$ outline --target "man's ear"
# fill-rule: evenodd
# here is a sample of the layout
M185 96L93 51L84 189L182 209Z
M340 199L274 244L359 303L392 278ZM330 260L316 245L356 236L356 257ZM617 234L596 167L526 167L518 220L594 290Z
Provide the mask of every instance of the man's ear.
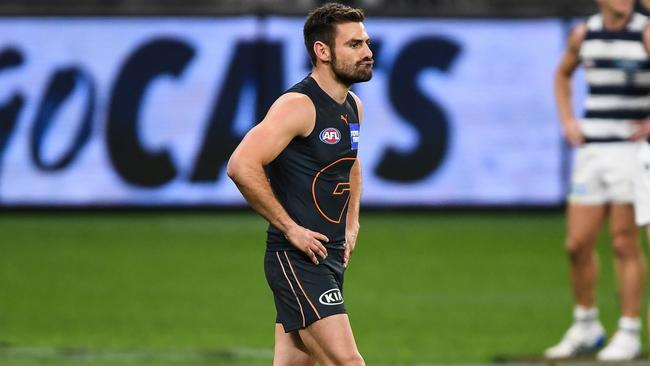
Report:
M323 42L321 41L316 41L313 46L315 55L316 55L317 59L324 63L329 63L331 60L331 50L329 46Z

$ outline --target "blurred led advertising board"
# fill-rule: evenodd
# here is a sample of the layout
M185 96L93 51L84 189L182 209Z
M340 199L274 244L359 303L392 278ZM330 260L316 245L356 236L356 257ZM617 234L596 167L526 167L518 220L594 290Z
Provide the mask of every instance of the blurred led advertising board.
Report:
M281 17L193 18L0 18L0 206L169 206L239 206L245 202L225 173L227 158L245 133L263 117L269 105L286 89L302 78L310 70L302 38L302 19ZM565 184L562 172L564 154L553 102L552 76L564 43L564 31L560 20L450 20L368 19L365 25L372 39L376 62L373 80L353 87L364 102L364 119L361 129L360 156L364 170L363 202L368 205L388 206L487 205L550 205L562 202Z

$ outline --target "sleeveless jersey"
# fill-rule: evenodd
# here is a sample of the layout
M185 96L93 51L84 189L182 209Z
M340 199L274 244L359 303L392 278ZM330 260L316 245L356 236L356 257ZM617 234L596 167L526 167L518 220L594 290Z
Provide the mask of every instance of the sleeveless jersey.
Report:
M647 8L638 0L635 3L635 8L634 6L635 11L642 14L647 16L650 15L650 9Z
M314 129L307 137L296 137L288 145L265 169L276 198L296 223L311 230L322 233L329 238L328 248L344 249L347 210L350 197L350 171L356 159L359 139L359 126L357 104L349 92L342 106L322 90L310 75L286 92L295 92L307 95L315 106L316 114ZM284 250L295 249L275 226L269 225L267 232L267 250Z
M579 54L585 70L585 74L589 89L585 104L585 114L581 126L586 142L607 142L626 141L633 132L633 120L643 119L650 115L650 64L648 54L644 46L642 33L647 23L647 17L634 12L624 29L616 31L609 31L604 28L602 16L598 13L587 20L587 33L581 45Z

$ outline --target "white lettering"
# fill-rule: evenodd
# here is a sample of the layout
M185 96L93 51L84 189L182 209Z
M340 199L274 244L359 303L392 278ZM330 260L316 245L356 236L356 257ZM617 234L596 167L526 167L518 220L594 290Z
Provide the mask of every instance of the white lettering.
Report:
M327 291L322 294L319 298L319 302L324 305L337 305L343 303L343 300L342 295L339 289L335 288Z

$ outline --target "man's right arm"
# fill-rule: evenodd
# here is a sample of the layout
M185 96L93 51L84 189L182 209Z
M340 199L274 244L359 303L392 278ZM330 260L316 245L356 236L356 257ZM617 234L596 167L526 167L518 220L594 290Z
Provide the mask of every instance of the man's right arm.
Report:
M585 25L583 24L576 27L572 32L570 36L568 45L563 55L555 74L554 88L559 115L565 137L568 142L573 146L577 146L583 143L584 139L581 132L579 124L575 117L572 106L572 101L571 78L580 61L579 50L587 30Z
M321 241L327 242L328 238L321 234L307 229L295 223L274 195L263 168L274 160L286 147L294 137L308 135L314 127L315 121L315 108L307 96L295 93L289 93L282 96L273 104L263 121L250 130L233 153L228 163L227 171L228 175L235 183L251 207L268 221L282 232L291 244L308 255L314 263L318 264L317 255L323 258L327 257L327 251Z

